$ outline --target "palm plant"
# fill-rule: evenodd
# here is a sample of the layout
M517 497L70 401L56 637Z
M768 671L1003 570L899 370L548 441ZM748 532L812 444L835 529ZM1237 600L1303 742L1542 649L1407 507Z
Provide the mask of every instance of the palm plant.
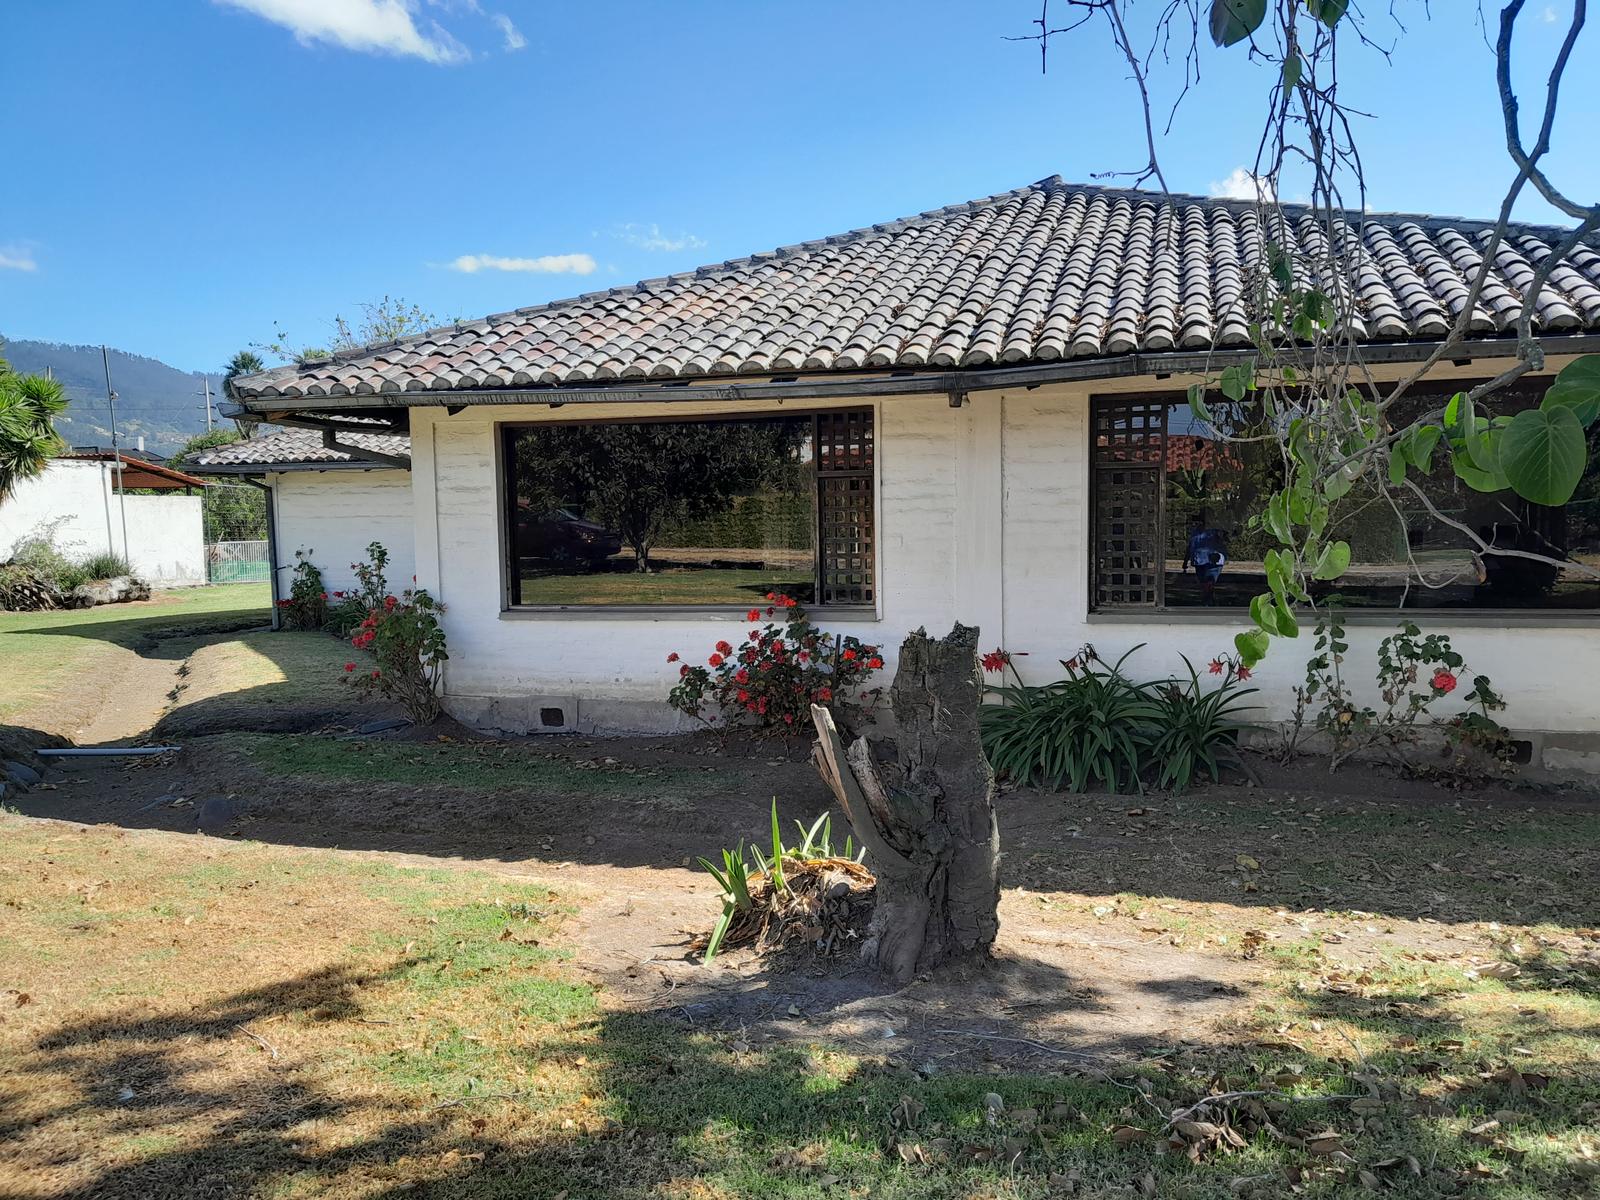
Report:
M36 476L44 470L51 456L63 447L54 429L54 420L64 412L68 402L61 381L37 375L19 375L0 357L0 502L4 501L18 482Z

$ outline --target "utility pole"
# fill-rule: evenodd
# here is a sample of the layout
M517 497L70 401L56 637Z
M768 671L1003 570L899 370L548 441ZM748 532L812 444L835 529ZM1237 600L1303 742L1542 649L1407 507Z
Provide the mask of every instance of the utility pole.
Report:
M204 403L208 433L213 431L213 408L211 394L209 386L209 375L203 376L204 386L204 392L195 394L204 396Z
M125 489L122 485L122 475L123 465L120 453L115 408L116 394L112 388L107 347L102 344L102 356L109 413L114 464L113 468L119 499L123 542L122 557L129 560L129 567L132 565L126 525L126 502ZM107 547L114 552L115 547Z

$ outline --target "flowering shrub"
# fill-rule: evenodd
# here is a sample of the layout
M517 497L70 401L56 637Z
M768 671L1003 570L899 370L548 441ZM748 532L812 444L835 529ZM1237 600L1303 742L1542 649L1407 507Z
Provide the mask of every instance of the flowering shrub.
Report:
M1316 625L1314 651L1307 664L1305 683L1296 689L1296 710L1285 744L1285 755L1292 753L1308 720L1316 731L1328 737L1332 770L1354 754L1372 747L1394 748L1419 742L1422 730L1432 726L1444 737L1447 751L1481 751L1509 770L1512 745L1510 733L1489 715L1506 707L1487 676L1472 672L1445 634L1424 634L1408 620L1378 645L1376 681L1382 708L1359 704L1344 676L1343 666L1349 646L1338 606L1326 608ZM1471 686L1459 697L1469 705L1467 711L1448 718L1434 716L1433 706L1470 678ZM1466 768L1465 754L1458 754L1457 769Z
M325 622L328 597L321 572L310 559L311 550L296 550L289 597L279 600L278 605L284 621L293 629L310 630L321 628Z
M367 546L368 561L351 563L351 569L357 580L359 587L350 591L333 591L324 627L339 637L350 637L367 615L382 606L389 590L386 574L389 553L381 543L374 541Z
M345 663L345 681L365 691L372 691L399 701L416 724L430 724L440 713L437 686L443 663L448 658L445 635L437 616L445 610L425 589L407 590L398 595L386 595L358 626L350 640L353 647L370 650L378 663L375 669L363 669L353 662Z
M679 681L667 698L672 708L703 721L708 704L723 721L752 720L764 728L786 729L809 722L809 706L814 703L830 707L861 696L876 698L877 688L863 694L860 686L884 666L879 647L854 638L830 635L815 627L793 598L773 591L767 595L768 605L750 609L746 616L752 625L737 647L727 640L718 641L703 665L684 662L676 651L666 661L679 664Z
M1142 787L1148 776L1160 787L1183 791L1204 772L1217 780L1225 766L1237 765L1238 737L1248 726L1238 718L1249 706L1243 700L1255 690L1240 686L1250 673L1239 660L1227 654L1211 660L1208 673L1223 676L1215 686L1202 686L1200 673L1185 659L1187 677L1137 682L1124 673L1124 664L1140 646L1134 647L1113 664L1106 664L1090 644L1062 663L1066 678L1043 685L1027 685L1013 663L1023 653L998 649L980 656L985 673L1003 675L1008 669L1015 683L989 686L988 691L1003 702L980 707L979 719L985 754L994 770L1024 784L1034 783L1081 792L1092 786L1113 790Z

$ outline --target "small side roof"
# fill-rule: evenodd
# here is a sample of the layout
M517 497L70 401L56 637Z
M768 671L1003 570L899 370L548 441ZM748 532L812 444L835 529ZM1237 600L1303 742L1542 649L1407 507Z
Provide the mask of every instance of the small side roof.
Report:
M328 448L320 432L308 429L285 428L226 445L207 449L189 461L191 468L211 474L236 474L253 475L296 470L322 470L341 467L369 469L398 469ZM411 447L408 435L341 431L338 440L355 447L409 460Z
M56 456L60 460L83 461L118 462L122 464L119 476L121 487L160 490L176 490L182 488L205 488L207 484L205 480L168 466L146 460L133 454L97 449L74 449Z

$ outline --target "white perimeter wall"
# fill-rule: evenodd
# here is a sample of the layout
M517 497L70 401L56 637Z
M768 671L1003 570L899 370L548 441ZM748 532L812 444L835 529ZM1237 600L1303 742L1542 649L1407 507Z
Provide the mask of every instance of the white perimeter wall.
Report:
M1018 662L1030 682L1060 677L1059 661L1090 642L1110 661L1140 642L1146 645L1129 663L1134 674L1151 678L1182 669L1180 652L1199 665L1230 648L1240 619L1112 621L1088 615L1088 396L1118 390L1182 390L1189 380L1176 378L973 394L967 406L952 410L944 396L884 399L878 405L880 596L878 618L821 619L824 626L885 644L890 670L899 641L920 624L941 635L958 619L981 626L983 644L1029 652ZM722 636L738 641L740 615L503 613L494 422L551 420L547 408L496 408L446 415L437 409L411 411L419 578L447 603L449 705L462 718L503 729L534 725L542 704L575 702L584 727L658 729L675 723L663 700L676 675L667 653L700 655ZM1600 628L1520 619L1493 626L1416 615L1424 629L1448 632L1474 669L1489 675L1511 703L1502 720L1514 729L1589 732L1600 729ZM1306 635L1298 645L1278 643L1255 677L1270 719L1287 716L1311 646ZM1377 642L1395 627L1389 622L1350 626L1351 661L1367 676ZM607 406L584 417L661 415L661 408ZM672 406L673 415L735 410Z
M70 558L81 559L97 553L114 552L127 558L137 576L162 587L205 583L206 579L201 497L179 494L117 496L111 482L111 464L80 460L57 460L40 475L20 483L0 506L0 562L8 557L17 543L44 532L45 526L55 525L54 544ZM126 544L123 535L124 509L126 516Z
M415 568L412 492L408 471L389 468L340 470L283 472L268 476L275 502L279 596L289 595L296 550L304 550L321 571L328 591L352 589L357 585L350 564L366 561L368 543L379 540L390 553L387 578L394 593L410 587Z

